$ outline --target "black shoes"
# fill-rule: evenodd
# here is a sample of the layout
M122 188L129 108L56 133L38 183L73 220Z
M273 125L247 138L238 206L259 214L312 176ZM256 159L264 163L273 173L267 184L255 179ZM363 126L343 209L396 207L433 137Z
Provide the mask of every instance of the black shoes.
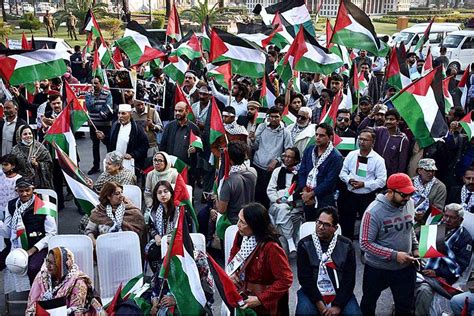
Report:
M96 167L92 167L88 172L87 174L90 175L92 175L99 172L100 170L100 168Z

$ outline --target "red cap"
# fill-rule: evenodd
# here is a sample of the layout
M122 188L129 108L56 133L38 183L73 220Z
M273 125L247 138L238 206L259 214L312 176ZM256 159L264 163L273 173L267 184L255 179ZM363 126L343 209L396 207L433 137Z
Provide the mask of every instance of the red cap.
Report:
M395 173L397 174L393 174L388 178L387 183L387 188L393 190L398 191L405 194L411 194L415 192L416 190L412 183L412 182L408 175L407 175L403 173Z

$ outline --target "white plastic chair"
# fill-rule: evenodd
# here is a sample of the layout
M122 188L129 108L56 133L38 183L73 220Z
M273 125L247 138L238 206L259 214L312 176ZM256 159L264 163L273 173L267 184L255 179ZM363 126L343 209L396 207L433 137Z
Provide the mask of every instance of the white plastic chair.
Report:
M94 283L94 274L93 251L93 245L92 241L88 236L82 235L55 235L49 240L48 245L49 250L56 247L63 247L67 248L72 251L74 255L75 263L78 265L79 269L89 276Z
M141 210L142 208L142 193L141 188L135 185L123 185L123 195L129 199L133 204L135 206L139 209Z
M470 233L472 238L474 239L474 213L464 212L464 218L462 224L463 227Z
M306 222L301 225L299 234L300 236L300 240L307 236L312 234L315 230L315 222L313 221L309 222ZM338 223L337 228L335 234L340 235L341 235L341 228L339 224Z
M99 278L99 290L100 296L104 305L111 301L119 286L122 282L123 287L130 280L143 272L142 267L140 245L139 236L134 232L126 231L101 235L97 238L96 245L97 262Z
M59 216L58 203L58 199L57 194L54 190L48 189L35 189L34 193L40 194L42 195L42 199L45 201L46 201L50 202L49 197L50 196L54 198L56 202L56 207L58 216L54 219L56 219L56 224L58 225Z
M238 229L237 225L231 225L226 229L224 237L224 246L225 260L225 264L227 264L234 241L235 237L237 233Z
M206 240L204 235L200 233L190 233L191 238L195 249L197 250L201 250L202 252L206 253ZM167 239L168 241L168 235L164 235L162 238L161 249L162 258L164 258L167 252L168 248L168 244Z

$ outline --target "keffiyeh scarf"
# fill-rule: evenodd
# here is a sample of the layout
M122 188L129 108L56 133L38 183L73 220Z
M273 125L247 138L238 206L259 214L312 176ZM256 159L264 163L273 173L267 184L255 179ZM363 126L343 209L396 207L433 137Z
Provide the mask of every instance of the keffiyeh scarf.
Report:
M319 267L317 285L318 289L323 297L324 303L329 304L333 300L336 294L335 288L338 288L337 275L335 276L336 282L336 287L333 285L328 273L327 265L332 262L331 256L337 242L337 237L336 233L331 240L326 252L323 252L319 239L315 231L312 234L313 245L314 244L319 261L320 259Z
M243 265L246 260L251 254L255 249L257 245L257 242L255 236L244 236L242 242L240 249L238 252L234 257L231 262L228 263L226 267L226 272L228 275L232 275L239 268Z
M465 185L464 185L461 190L461 204L466 212L472 213L472 210L471 210L474 205L474 200L473 202L474 196L474 192L468 191L468 190Z
M160 204L157 209L156 211L155 220L155 228L159 236L164 236L167 232L171 232L174 228L174 224L175 224L173 219L168 219L167 223L163 223L163 219L164 209L162 205ZM176 217L179 217L179 208L176 209L177 215Z
M125 211L125 207L122 202L117 208L114 216L112 209L112 207L109 203L106 207L106 213L109 218L113 221L113 224L108 231L109 233L122 231L122 224Z
M428 199L428 197L434 184L435 184L435 178L434 178L429 182L425 185L423 185L420 175L413 178L413 183L416 190L415 194L413 197L416 207L416 211L420 212L425 212L429 209L430 203Z
M246 128L236 123L238 122L235 121L229 124L224 124L225 131L231 135L248 135L248 132Z
M315 147L312 153L313 168L309 173L307 179L306 184L310 189L314 189L317 185L317 176L319 172L318 168L328 157L331 153L334 148L332 142L329 142L328 146L323 154L317 160L316 150L317 152L317 147Z
M16 202L16 208L14 213L10 224L10 228L14 234L12 234L16 237L12 240L13 244L18 244L19 247L18 239L21 237L17 235L18 228L20 227L24 227L23 221L22 218L23 213L34 203L34 195L30 200L23 204L19 198Z
M230 174L240 172L244 170L247 170L247 166L244 164L240 165L233 165L230 167L229 174L230 176Z
M296 137L308 126L302 127L299 126L299 125L295 123L293 127L290 132L291 138L293 143L294 142L295 142Z

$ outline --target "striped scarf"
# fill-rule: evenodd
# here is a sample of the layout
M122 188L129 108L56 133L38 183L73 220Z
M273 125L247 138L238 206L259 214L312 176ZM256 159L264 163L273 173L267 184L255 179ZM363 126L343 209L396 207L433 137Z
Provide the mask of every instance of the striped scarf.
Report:
M11 221L10 226L11 231L15 233L14 238L12 238L12 244L17 248L22 248L26 250L25 247L28 248L28 246L24 245L21 236L24 235L18 232L25 232L25 227L22 218L23 213L34 203L35 199L33 195L30 200L25 203L21 203L20 197L16 202L16 208Z
M314 189L317 185L317 176L319 172L318 168L322 165L322 164L328 157L331 153L334 148L332 142L329 142L328 146L323 154L317 159L316 153L317 149L316 145L312 153L313 168L309 173L307 179L306 184L310 189Z

